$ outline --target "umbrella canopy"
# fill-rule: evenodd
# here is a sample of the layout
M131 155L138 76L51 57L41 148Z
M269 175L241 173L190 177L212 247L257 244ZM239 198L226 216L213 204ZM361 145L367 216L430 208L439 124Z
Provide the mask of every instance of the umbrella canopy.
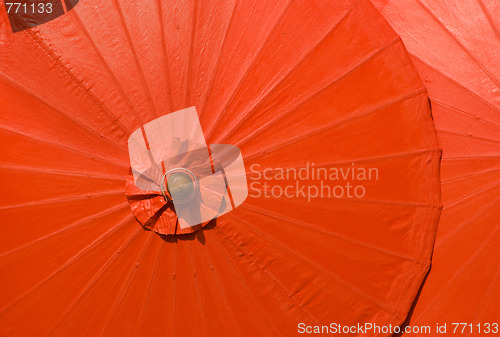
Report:
M499 31L500 3L496 1L468 0L456 1L400 0L394 1L373 1L384 16L402 37L417 69L428 89L439 139L443 148L442 168L441 173L444 208L438 230L432 268L409 322L412 325L431 325L447 323L452 330L451 322L474 323L473 331L468 335L478 335L498 320L500 309L500 232L500 62L500 38Z
M12 34L4 8L0 8L0 138L4 146L0 152L0 209L3 233L0 237L0 334L11 336L258 336L292 336L313 325L372 323L392 326L402 324L428 269L440 210L439 149L424 86L416 74L401 40L367 1L237 1L96 1L83 1L64 16L37 27ZM190 234L145 230L124 195L131 164L128 140L134 131L165 115L189 107L196 107L207 144L231 144L241 149L248 185L248 197L240 206ZM175 209L169 212L176 227ZM369 331L366 335L390 335Z

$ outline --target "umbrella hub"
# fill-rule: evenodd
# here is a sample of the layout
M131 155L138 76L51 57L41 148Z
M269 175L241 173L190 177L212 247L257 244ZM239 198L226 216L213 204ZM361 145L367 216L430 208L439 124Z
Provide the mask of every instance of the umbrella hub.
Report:
M196 182L197 180L195 175L189 170L185 168L174 168L165 173L162 178L161 183L161 189L162 193L166 200L170 201L175 200L176 203L182 203L190 201L194 197L196 190L197 186Z

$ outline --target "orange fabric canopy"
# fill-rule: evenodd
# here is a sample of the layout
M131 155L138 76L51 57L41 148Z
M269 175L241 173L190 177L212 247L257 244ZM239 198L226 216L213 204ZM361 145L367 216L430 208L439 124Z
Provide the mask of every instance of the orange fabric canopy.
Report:
M401 40L368 1L234 1L95 1L83 1L66 15L37 27L12 34L4 8L0 6L0 138L3 145L0 155L0 209L3 231L0 241L0 334L11 336L291 336L299 334L298 324L312 325L373 323L392 326L403 324L428 269L440 210L439 149L424 85L418 77ZM192 106L197 108L207 144L231 144L240 147L247 174L249 195L243 204L193 234L161 236L140 226L125 197L125 184L130 168L127 140L133 131L163 115Z
M438 228L436 243L431 271L408 323L412 325L423 325L448 324L449 332L453 331L452 323L473 323L472 332L469 326L464 330L464 334L479 336L491 329L500 316L500 232L500 90L500 42L499 29L500 3L496 1L470 0L464 1L432 1L428 0L374 1L379 10L401 36L412 56L413 61L428 90L439 140L443 148L443 154L441 174L444 207Z

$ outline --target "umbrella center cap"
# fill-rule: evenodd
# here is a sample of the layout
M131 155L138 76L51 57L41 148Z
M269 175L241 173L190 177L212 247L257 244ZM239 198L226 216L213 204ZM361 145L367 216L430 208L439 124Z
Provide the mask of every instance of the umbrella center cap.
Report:
M194 174L187 169L183 168L177 168L168 171L163 177L161 186L162 192L165 198L169 200L173 200L175 203L180 202L180 203L189 201L193 198L195 194L196 184L196 178Z

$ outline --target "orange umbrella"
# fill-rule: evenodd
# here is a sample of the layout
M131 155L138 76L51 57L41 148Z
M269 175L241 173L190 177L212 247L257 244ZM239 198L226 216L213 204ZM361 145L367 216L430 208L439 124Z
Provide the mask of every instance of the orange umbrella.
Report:
M367 1L221 1L82 1L69 14L34 28L12 34L4 8L0 12L0 138L5 145L0 153L1 186L0 211L4 230L0 240L0 334L11 336L275 336L290 336L324 325L341 330L357 324L398 325L404 321L428 269L440 210L439 151L426 93L400 39ZM175 228L164 228L166 236L148 230L126 198L125 184L134 159L127 142L134 131L147 126L161 117L189 107L196 107L206 143L224 167L233 162L211 143L238 146L246 169L248 197L241 205L191 234L175 234L179 224L176 204L167 211ZM142 199L168 203L168 198L152 194ZM370 330L365 335L390 335ZM127 182L141 188L135 179Z
M498 247L500 243L500 118L500 62L500 42L499 29L500 3L496 1L468 0L455 1L400 0L394 1L373 1L384 16L402 37L411 54L417 69L428 89L439 139L443 147L442 184L444 208L438 230L432 268L409 322L412 325L422 325L448 324L448 334L455 329L454 323L468 323L458 327L457 333L464 329L464 335L480 335L489 329L494 332L500 312L500 255Z

